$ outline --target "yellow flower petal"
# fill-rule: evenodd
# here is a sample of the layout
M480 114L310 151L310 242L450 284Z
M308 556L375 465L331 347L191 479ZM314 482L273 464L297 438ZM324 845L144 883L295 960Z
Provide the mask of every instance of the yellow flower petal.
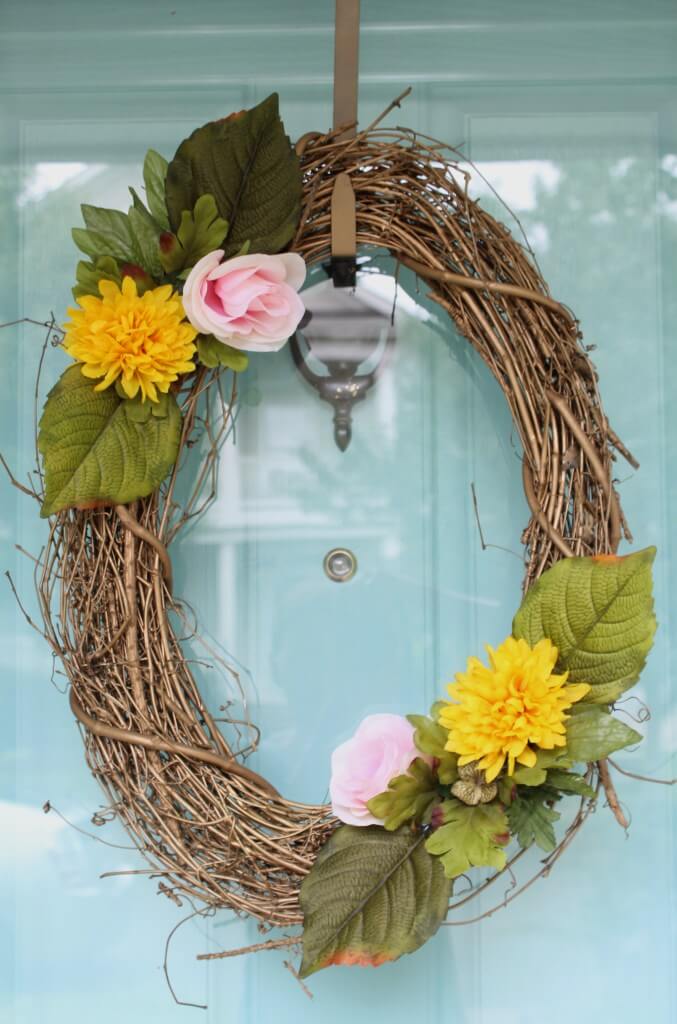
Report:
M124 393L133 399L140 391L143 399L158 402L158 392L167 393L171 385L180 375L194 370L195 338L198 332L185 320L182 302L170 285L161 286L138 296L135 280L126 275L120 288L114 281L101 280L98 285L101 298L86 295L77 300L80 308L69 308L63 347L74 359L82 364L83 376L100 381L94 389L102 391L120 379Z
M541 640L532 648L522 639L508 638L496 649L487 646L488 667L476 658L468 658L466 673L457 673L455 682L447 688L452 701L445 702L438 716L439 723L448 731L447 750L459 754L459 766L477 760L489 783L506 767L509 774L513 773L516 763L532 768L536 763L538 749L552 749L566 745L567 711L590 690L587 683L567 684L568 673L554 673L558 655L557 648L547 639Z

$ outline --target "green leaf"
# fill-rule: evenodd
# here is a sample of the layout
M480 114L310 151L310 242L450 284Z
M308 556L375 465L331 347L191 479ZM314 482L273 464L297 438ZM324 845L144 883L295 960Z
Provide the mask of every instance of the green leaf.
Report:
M303 954L300 976L304 978L321 969L334 964L379 965L416 950L435 934L446 915L451 888L438 860L427 853L422 838L406 828L390 833L377 826L358 828L345 825L336 831L320 851L313 867L301 886L300 902L304 915Z
M135 205L129 211L128 216L131 229L140 255L141 265L154 279L162 278L163 270L160 258L159 239L160 230L135 193L133 193Z
M458 763L458 755L447 752L442 757L438 759L437 772L439 780L442 784L450 786L459 779L457 761Z
M235 372L242 372L247 369L249 361L248 354L218 341L213 335L199 335L196 340L199 361L208 368L214 368L220 365L231 369Z
M77 299L83 295L93 295L100 298L98 286L100 280L111 280L120 286L122 277L117 261L111 257L99 257L95 262L79 261L76 270L77 285L72 290L74 298Z
M642 740L642 736L624 723L610 714L606 708L590 705L569 719L566 726L567 751L573 762L591 762L604 758L616 750L636 744Z
M510 805L516 794L517 788L516 784L511 776L500 776L495 780L498 787L498 801L506 807Z
M84 253L94 259L96 259L103 255L109 254L109 247L105 237L96 233L83 228L73 228L71 232L72 238L77 247ZM122 255L121 260L125 260L129 258Z
M430 767L424 760L417 758L408 769L408 773L393 778L388 785L388 790L367 801L367 806L372 815L382 820L386 830L394 831L409 821L420 821L425 812L437 797L436 780Z
M168 163L166 159L151 148L147 153L144 162L143 175L146 192L146 197L149 209L154 218L163 230L169 230L169 222L165 198L165 182L167 174Z
M298 158L285 132L278 110L278 95L272 94L255 108L199 128L187 139L182 142L169 166L166 181L166 200L172 230L177 231L184 210L191 210L199 197L207 193L214 196L219 214L231 224L225 249L227 257L237 253L247 240L253 253L276 253L286 247L293 237L300 218L302 191L302 181Z
M547 777L547 773L545 769L535 766L531 767L519 766L513 772L512 778L515 784L530 786L538 786L544 783Z
M177 237L170 231L164 231L159 235L160 258L164 271L168 274L174 274L184 266L185 254L183 248L179 242Z
M449 702L445 700L439 700L434 702L430 709L429 715L435 722L439 722L439 718L442 711L448 704Z
M130 502L151 493L167 475L177 458L181 429L181 415L174 395L163 395L161 400L141 422L140 401L122 401L113 388L98 392L94 390L94 383L83 376L78 364L67 369L49 394L41 417L38 444L44 462L45 492L42 515L47 516L69 507L85 507Z
M593 799L596 795L595 790L587 783L583 776L559 769L551 769L547 775L547 785L562 793L571 793Z
M221 248L228 230L228 222L219 216L214 197L210 194L204 194L198 198L191 213L187 210L183 211L177 234L178 240L183 250L181 267L189 271L202 257L215 250Z
M546 805L547 797L537 790L526 790L519 792L507 809L507 815L511 833L516 836L521 848L527 848L535 842L544 852L549 852L556 847L556 839L553 823L560 819L560 814Z
M446 752L445 747L448 737L448 732L436 721L424 715L413 715L406 715L408 722L415 728L414 739L415 745L419 751L433 757L440 757Z
M504 846L508 837L508 824L505 812L500 805L492 803L468 806L452 798L442 804L444 824L435 831L426 841L426 849L431 853L440 857L447 877L455 878L475 866L488 866L500 871L505 867L506 857Z
M415 727L414 742L419 751L437 759L437 772L440 782L446 785L452 785L458 778L458 772L457 767L458 755L445 750L445 744L449 734L435 719L422 715L408 715L407 720ZM433 713L436 709L438 705L433 705Z
M655 548L648 548L627 556L604 556L563 559L541 576L528 592L513 622L513 635L524 639L532 646L544 637L549 638L559 650L558 669L569 671L569 682L588 682L593 688L583 700L588 703L609 704L637 681L653 642L656 624L653 608L651 567L655 556Z
M572 759L565 747L548 750L539 748L536 752L536 767L543 769L549 769L554 768L565 769L571 767Z
M135 237L128 216L120 211L83 204L81 209L87 230L73 229L73 237L79 247L89 255L96 256L111 256L120 261L128 261L134 263L142 263L142 255L136 243Z
M565 747L552 750L539 749L536 753L536 763L531 767L518 765L514 771L511 779L514 784L529 786L540 786L546 781L547 770L555 766L562 768L570 767L572 761Z

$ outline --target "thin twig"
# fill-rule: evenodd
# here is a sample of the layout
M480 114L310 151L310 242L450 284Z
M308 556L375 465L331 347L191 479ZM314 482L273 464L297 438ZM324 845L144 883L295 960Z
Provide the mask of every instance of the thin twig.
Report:
M290 963L292 962L286 960L282 962L284 966L290 972L308 998L312 999L314 998L313 994L303 981L295 967Z
M632 772L623 768L610 758L607 758L609 764L621 774L630 778L640 781L659 785L672 786L677 784L677 778L667 779L659 779L641 774Z
M25 323L31 324L49 329L50 333L58 333L62 335L65 333L61 328L57 327L53 319L49 321L44 321L36 320L28 317L24 317L8 322L0 323L0 329L7 328Z
M85 837L108 847L121 850L138 852L138 847L130 845L123 845L110 842L95 834L83 829L72 822L55 807L50 801L46 801L43 807L44 813L53 813L63 821L68 826Z
M298 945L301 940L299 936L295 937L285 937L277 939L273 939L258 943L230 950L225 950L197 955L196 960L213 960L229 958L256 952L277 949L287 948Z
M40 497L34 489L26 487L18 481L12 473L3 455L0 452L0 463L4 469L12 485L23 493L39 502L40 501Z
M204 1010L208 1009L208 1005L186 1001L179 999L174 988L169 974L168 961L170 945L175 935L181 927L197 916L204 916L204 911L198 909L194 909L191 913L179 921L171 930L166 941L163 962L163 970L166 982L173 999L177 1005Z
M365 132L373 131L387 116L392 110L401 106L402 101L410 95L413 87L409 86L402 91L384 110L375 120L370 123Z

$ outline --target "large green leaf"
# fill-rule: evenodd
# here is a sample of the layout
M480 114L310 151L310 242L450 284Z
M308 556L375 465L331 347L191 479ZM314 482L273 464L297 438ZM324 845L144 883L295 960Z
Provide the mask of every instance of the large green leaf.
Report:
M181 414L173 395L163 396L158 404L121 400L113 388L96 393L93 381L84 377L77 363L67 369L49 394L41 417L38 444L44 462L45 492L41 515L46 516L69 507L86 507L129 502L149 494L160 484L176 461L181 431Z
M160 258L159 238L161 233L161 229L134 189L130 188L133 200L133 206L129 209L128 216L137 247L141 254L143 267L156 279L162 278L163 269Z
M198 198L205 194L213 195L221 217L229 222L230 228L225 245L226 256L234 255L248 240L253 253L277 253L292 240L300 217L302 185L299 163L279 116L277 94L272 94L255 108L199 128L180 145L168 168L166 182L166 202L172 229L177 232L184 211L192 211Z
M545 573L529 590L513 622L513 634L533 645L546 636L557 646L559 652L558 669L569 671L569 682L588 682L593 688L583 701L595 704L609 704L637 681L653 642L656 624L653 608L651 567L655 556L655 548L648 548L627 556L608 556L563 559Z
M304 915L302 978L330 965L340 964L379 965L416 950L433 935L446 915L450 893L450 883L445 877L440 862L426 851L422 837L405 828L397 832L388 832L377 826L358 828L345 825L337 830L321 850L311 871L301 886L300 902Z
M492 803L469 806L454 799L443 802L443 825L434 831L426 841L426 847L429 852L440 857L447 877L453 879L475 866L487 866L502 870L506 862L505 845L508 839L508 825L504 810L499 804Z
M151 148L147 153L144 161L143 174L147 203L152 215L163 230L169 230L169 223L165 199L165 184L168 166L167 160Z
M568 720L566 726L567 752L573 762L590 762L604 758L615 751L641 742L642 735L609 713L606 708L589 705Z
M414 820L419 821L438 795L436 781L431 768L423 759L417 758L410 766L407 774L397 776L390 781L387 790L369 800L367 806L372 815L382 820L387 831L394 831L406 822Z

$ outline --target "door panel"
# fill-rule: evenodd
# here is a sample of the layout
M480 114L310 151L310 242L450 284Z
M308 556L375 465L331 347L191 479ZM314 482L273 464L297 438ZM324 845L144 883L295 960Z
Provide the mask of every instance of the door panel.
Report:
M468 655L506 636L519 593L522 565L520 534L528 515L520 485L519 450L500 391L485 367L407 276L396 304L396 344L392 361L355 415L353 441L344 455L333 444L330 411L298 376L288 351L254 359L242 381L236 443L224 448L216 502L175 547L177 590L198 613L206 642L234 668L264 740L251 763L290 796L316 802L325 799L331 751L368 711L426 709ZM477 0L469 14L446 2L364 0L359 117L367 124L410 82L415 92L394 120L459 146L518 216L554 294L577 311L600 374L601 394L612 425L643 465L637 474L618 461L620 491L636 545L658 544L657 603L661 631L637 695L652 707L643 747L620 761L635 772L673 776L677 714L673 675L675 590L670 575L676 504L677 271L677 14L668 0L578 2ZM204 0L184 7L126 0L113 5L5 1L0 65L2 224L0 318L64 316L77 255L68 238L81 202L123 207L149 144L168 154L195 125L256 102L277 87L290 136L330 124L333 3L249 4ZM674 791L625 779L620 791L633 816L629 840L601 806L548 880L479 925L446 928L419 953L378 971L336 968L313 977L311 1003L274 953L202 965L195 953L258 941L256 927L223 914L183 926L170 946L171 978L179 998L209 1005L208 1021L369 1021L379 1013L393 1021L522 1024L634 1020L650 1006L655 1022L675 1021ZM102 798L85 768L81 744L48 651L31 630L6 588L0 624L6 681L2 690L0 807L4 829L0 1019L23 1024L87 1020L95 1007L98 1023L186 1020L167 992L162 967L165 938L190 907L178 910L143 876L120 874L143 866L116 824L89 823ZM0 332L2 451L22 479L34 460L34 384L43 333L28 325ZM32 563L14 548L39 552L45 532L29 502L3 482L1 557L32 616ZM336 545L353 548L360 564L355 580L339 587L323 574L322 558ZM200 681L214 707L240 698L236 676L199 666ZM47 798L77 827L119 847L95 842L40 808ZM491 188L476 177L473 193L508 222ZM43 383L55 377L64 357L48 350ZM470 486L474 485L487 551L481 547ZM471 907L474 914L492 907L490 892Z

